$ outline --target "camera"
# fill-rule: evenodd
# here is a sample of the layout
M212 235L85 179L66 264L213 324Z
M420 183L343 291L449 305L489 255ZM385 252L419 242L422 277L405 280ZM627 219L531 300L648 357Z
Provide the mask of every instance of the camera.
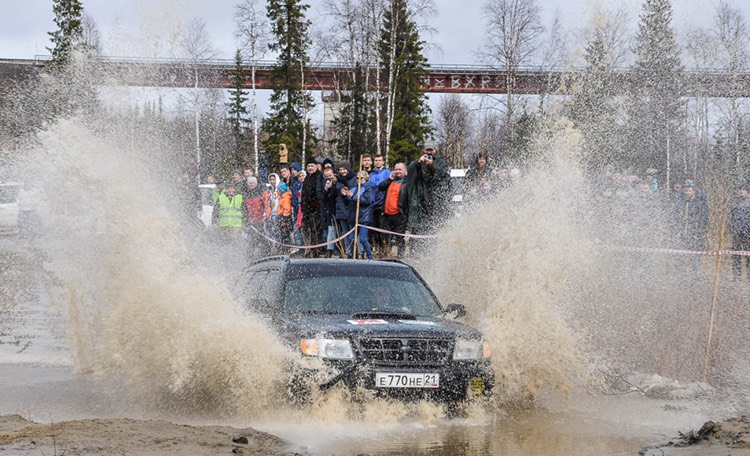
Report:
M331 184L332 182L332 180L330 179L326 179L326 184Z
M432 154L426 154L426 158L429 160L433 160L434 159Z

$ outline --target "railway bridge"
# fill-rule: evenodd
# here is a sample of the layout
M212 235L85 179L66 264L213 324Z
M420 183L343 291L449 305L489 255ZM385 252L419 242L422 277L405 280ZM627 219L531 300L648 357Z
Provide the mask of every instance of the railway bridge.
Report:
M98 57L91 62L104 84L147 87L191 88L197 86L207 88L233 88L231 77L235 67L234 60L212 60L193 62L183 59L159 59ZM421 89L425 93L508 94L508 79L506 70L476 65L429 65ZM732 74L720 71L687 72L683 95L689 97L725 97L750 98L750 73ZM567 89L582 72L574 71L551 70L540 68L521 68L513 74L511 89L513 93L531 95L546 93L567 94ZM331 91L347 89L351 84L351 66L333 63L310 64L305 73L305 89L310 90ZM48 56L32 59L0 59L0 79L16 79L35 74L44 69ZM262 60L255 65L255 88L260 89L269 89L271 72L275 62ZM248 63L245 67L246 88L252 88L252 69ZM626 81L633 76L624 70L615 73L614 77ZM374 70L369 80L375 81Z

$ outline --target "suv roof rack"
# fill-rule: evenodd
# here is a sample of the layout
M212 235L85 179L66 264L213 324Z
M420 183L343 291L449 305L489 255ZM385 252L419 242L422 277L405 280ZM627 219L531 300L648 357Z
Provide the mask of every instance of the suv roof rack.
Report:
M259 259L254 261L250 263L250 265L254 265L259 264L266 262L279 261L290 262L290 257L287 255L275 255L277 256L272 256Z
M378 259L378 261L389 262L397 263L401 264L409 266L407 265L409 264L405 262L401 259L397 258L380 258L382 259Z

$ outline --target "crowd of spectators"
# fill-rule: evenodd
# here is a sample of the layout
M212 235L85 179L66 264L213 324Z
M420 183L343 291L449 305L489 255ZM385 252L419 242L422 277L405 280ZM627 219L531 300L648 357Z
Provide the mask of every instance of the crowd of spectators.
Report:
M674 179L671 188L660 188L657 170L647 170L645 177L638 177L626 171L610 174L596 186L591 204L598 212L601 229L600 238L612 244L640 247L663 248L686 251L682 257L687 268L698 275L701 255L713 250L709 242L709 204L707 192L691 177ZM746 275L750 277L750 258L747 253L750 249L750 201L747 183L735 186L735 193L726 213L726 234L731 240L733 277L737 280L742 276L742 258L747 259ZM722 214L716 212L717 219Z
M211 196L214 205L212 229L223 243L244 239L251 257L283 253L331 257L402 258L406 252L417 253L426 247L442 222L454 214L451 205L453 190L448 161L433 148L426 148L420 158L409 163L397 162L388 170L383 156L363 155L356 171L348 161L335 162L329 158L308 158L304 168L298 163L284 164L264 182L260 182L251 169L234 172L225 184L218 183ZM648 170L642 179L626 171L609 174L592 187L587 203L596 213L600 240L619 245L704 251L708 249L707 238L709 208L707 196L693 178L676 179L671 189L660 188L657 170ZM467 170L462 191L463 204L469 204L510 187L520 179L522 172L518 168L490 165L486 157L479 154ZM750 251L750 201L747 184L738 187L727 218L727 229L732 241L732 250ZM734 255L732 260L735 279L741 277L743 257L750 277L750 256Z
M270 173L267 182L259 182L252 169L238 170L225 182L209 177L208 183L216 185L211 196L213 210L210 231L223 244L244 242L251 258L283 253L319 257L402 258L406 253L419 251L444 219L450 216L451 185L449 163L434 148L428 147L420 157L408 164L401 162L393 163L393 171L386 168L384 156L362 155L356 172L349 161L334 162L331 158L308 158L303 167L299 163L281 164L277 173ZM407 239L411 235L418 235L413 239Z

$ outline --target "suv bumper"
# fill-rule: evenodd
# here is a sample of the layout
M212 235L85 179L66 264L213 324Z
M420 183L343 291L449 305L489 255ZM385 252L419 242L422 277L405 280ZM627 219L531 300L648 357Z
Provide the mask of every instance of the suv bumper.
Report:
M439 402L459 401L476 396L489 396L494 386L494 374L488 361L471 362L471 361L454 362L441 366L385 366L354 362L343 362L325 361L327 368L325 373L318 369L298 366L294 370L293 375L297 384L304 382L310 384L309 379L313 379L320 389L325 390L341 383L351 389L362 388L375 392L377 396L408 400L417 400L424 399ZM378 373L385 374L437 374L439 378L439 387L378 387L375 380Z

